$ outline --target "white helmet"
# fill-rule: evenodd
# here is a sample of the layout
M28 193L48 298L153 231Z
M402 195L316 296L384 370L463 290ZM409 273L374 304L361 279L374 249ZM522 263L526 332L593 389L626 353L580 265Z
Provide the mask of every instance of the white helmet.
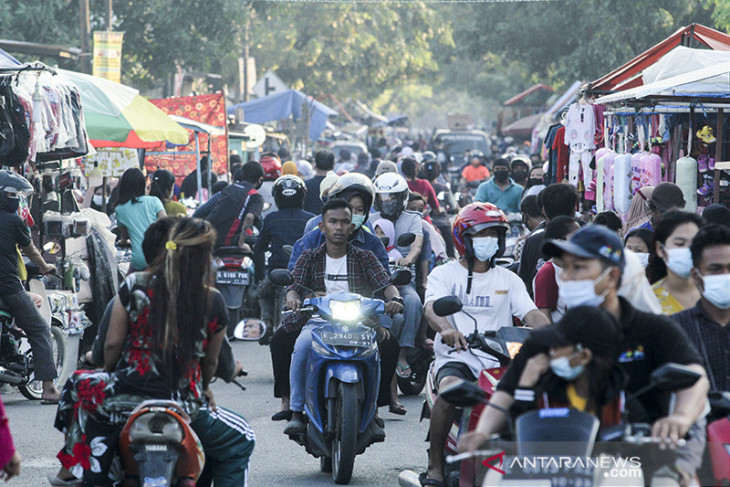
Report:
M375 209L380 212L382 216L394 221L407 206L409 194L409 189L406 180L400 175L396 173L383 173L374 182L376 190Z

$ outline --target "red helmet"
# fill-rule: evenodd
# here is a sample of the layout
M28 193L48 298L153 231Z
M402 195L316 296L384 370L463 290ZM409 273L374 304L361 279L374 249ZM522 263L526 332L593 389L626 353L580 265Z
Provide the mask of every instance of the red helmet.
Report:
M280 177L282 172L282 165L280 159L276 156L272 154L266 154L261 157L260 161L259 161L264 171L264 180L274 180Z
M506 231L510 229L508 217L496 206L490 203L475 202L465 206L459 213L453 225L454 244L459 254L463 256L467 253L467 248L465 240L465 236L475 234L486 228L495 227L503 229L500 236L500 251L504 246L504 238Z

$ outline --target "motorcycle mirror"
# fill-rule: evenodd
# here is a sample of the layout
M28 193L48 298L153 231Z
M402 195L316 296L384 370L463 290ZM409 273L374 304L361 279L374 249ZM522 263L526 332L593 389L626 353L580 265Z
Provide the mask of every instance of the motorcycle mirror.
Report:
M410 283L412 278L412 274L409 270L405 269L399 269L392 274L390 279L391 283L398 286L402 286Z
M51 241L44 244L43 249L46 252L52 255L54 255L59 252L61 251L61 246L56 242Z
M653 371L650 378L650 382L657 388L664 391L675 391L688 388L695 384L701 377L700 373L693 370L686 366L669 362Z
M450 403L460 407L468 407L485 401L486 393L476 385L459 379L445 387L439 392L439 396L441 397Z
M412 233L408 232L410 233L405 233L399 236L397 240L397 245L401 247L405 247L409 246L415 241L416 235Z
M285 269L275 269L270 272L269 277L270 281L275 284L281 286L290 286L293 282L293 277L289 271Z
M260 341L266 333L267 327L263 321L255 319L244 319L236 325L233 335L236 339L246 341Z
M439 316L443 317L451 315L461 311L463 306L459 298L455 296L445 296L434 301L433 306L434 313Z
M283 252L290 258L293 252L293 246L289 245L283 245L282 248Z
M387 248L389 244L390 238L386 236L383 236L379 238L383 244L383 246Z

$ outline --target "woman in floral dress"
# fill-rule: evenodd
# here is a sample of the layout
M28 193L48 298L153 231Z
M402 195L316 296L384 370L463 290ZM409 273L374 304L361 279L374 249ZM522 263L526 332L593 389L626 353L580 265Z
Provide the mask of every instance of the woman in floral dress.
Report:
M170 399L177 402L194 419L203 405L206 412L215 408L208 385L214 374L227 320L225 304L221 295L210 286L211 252L216 233L206 221L183 217L171 230L165 252L151 264L148 272L139 272L129 275L121 287L114 306L104 349L105 371L77 371L64 388L55 423L56 428L65 433L66 442L58 457L63 467L90 486L103 486L112 484L112 463L115 458L119 434L131 411L145 399Z

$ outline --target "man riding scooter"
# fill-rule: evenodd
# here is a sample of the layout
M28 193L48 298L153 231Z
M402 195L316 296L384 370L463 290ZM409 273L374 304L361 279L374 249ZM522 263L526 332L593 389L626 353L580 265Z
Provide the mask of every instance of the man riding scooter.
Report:
M493 330L512 325L512 317L516 315L525 325L535 328L546 326L550 322L537 308L529 296L523 283L516 274L494 264L494 260L504 251L506 232L509 228L508 218L495 206L488 203L473 203L462 209L454 223L453 231L455 248L462 257L460 261L438 266L429 274L424 308L429 325L437 332L434 342L435 362L434 366L437 370L436 384L440 390L457 380L475 381L482 369L498 366L497 362L488 355L470 351L465 336L473 331L475 324L463 312L447 318L438 316L433 309L433 302L438 298L453 295L460 299L466 311L475 318L480 332ZM421 474L420 480L422 485L443 486L443 448L453 420L454 406L438 397L431 412L429 461L428 472ZM455 348L458 353L449 353Z
M293 272L294 282L287 291L286 300L287 307L295 312L300 309L302 297L308 289L319 295L347 292L370 296L374 290L383 289L386 300L385 312L394 314L403 310L403 302L395 286L389 284L388 273L371 252L358 249L347 241L353 230L352 210L348 202L340 199L333 199L324 204L322 211L323 221L318 224L325 236L326 242L316 249L304 251L299 258ZM292 417L283 433L292 436L304 433L305 425L303 420L305 375L307 358L312 342L312 329L317 325L307 324L310 318L309 313L298 312L290 315L284 320L284 327L291 329L302 328L296 342L290 368L290 406ZM387 330L379 328L382 337L388 334Z

